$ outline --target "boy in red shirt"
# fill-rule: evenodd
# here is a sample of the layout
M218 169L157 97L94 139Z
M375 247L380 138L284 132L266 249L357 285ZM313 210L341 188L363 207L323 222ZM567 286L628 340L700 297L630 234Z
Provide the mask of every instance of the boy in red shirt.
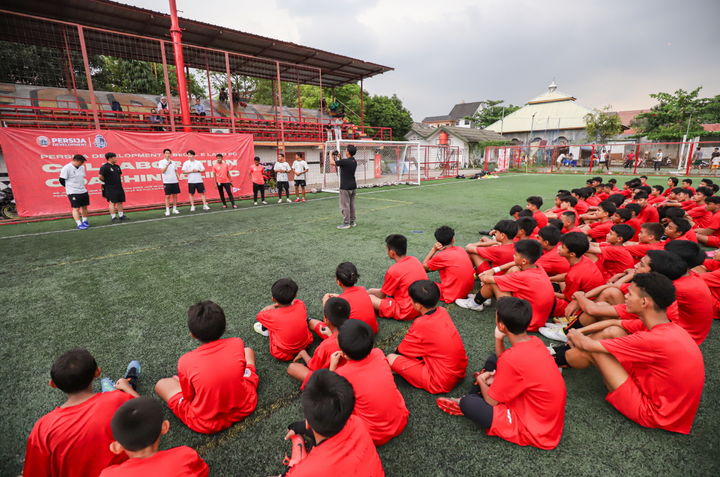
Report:
M41 418L34 425L27 441L23 477L96 477L106 466L123 462L128 457L114 454L108 449L113 440L110 425L113 414L125 402L139 396L125 377L115 384L117 391L94 393L92 389L93 380L101 375L101 371L92 355L85 349L74 349L64 353L54 361L50 373L51 378L49 385L62 391L68 396L66 402Z
M250 168L250 177L253 187L253 197L254 205L258 205L258 193L261 197L262 204L268 204L265 200L265 179L267 178L264 167L260 163L260 157L255 156L254 163Z
M647 200L648 205L655 206L660 205L667 200L664 194L665 190L663 186L659 185L654 185L650 194Z
M369 326L365 323L358 320L348 320L340 328L338 339L341 350L332 355L329 369L346 378L351 384L355 394L355 405L354 414L363 420L375 445L380 446L397 436L405 429L409 414L403 397L396 386L390 366L383 352L377 348L373 348L374 336ZM343 364L338 368L342 360Z
M216 156L216 161L213 165L213 170L216 184L224 209L227 208L225 194L226 192L233 208L237 208L232 192L232 182L230 177L229 164L223 160L223 155L218 153Z
M408 293L409 285L418 280L427 280L427 275L423 266L415 256L407 256L407 239L403 235L391 234L385 238L388 257L396 262L387 269L381 289L372 289L368 290L372 302L380 317L390 318L398 320L411 320L419 315L414 308Z
M633 237L634 231L632 227L626 224L616 224L611 228L606 237L606 242L600 243L591 243L588 252L589 253L597 256L596 264L602 273L605 280L608 280L613 276L633 267L635 263L631 253L622 245Z
M265 337L269 336L269 347L271 355L280 361L288 361L294 359L300 351L304 349L312 343L313 339L307 325L307 311L303 301L295 298L299 287L293 280L285 278L277 280L273 285L271 289L273 304L266 306L256 316L257 321L254 325L254 330Z
M302 383L301 388L305 386L312 373L320 368L329 368L331 355L340 349L337 338L339 328L349 319L351 307L345 299L338 297L330 297L325 302L323 308L324 317L322 322L318 320L310 320L309 325L311 329L325 328L318 333L322 338L327 332L331 333L318 345L311 358L306 350L302 350L288 367L288 374ZM301 358L306 364L300 363Z
M446 309L437 306L440 295L439 287L430 280L413 282L409 290L414 306L422 315L414 320L404 339L398 346L396 352L386 356L393 371L401 376L413 386L434 394L450 392L465 376L468 359L462 339Z
M542 449L554 449L560 441L564 425L564 414L566 399L565 383L556 365L541 340L527 334L527 327L530 323L532 314L530 304L524 300L512 297L505 297L498 300L497 307L495 341L496 355L492 355L486 362L483 370L478 374L469 394L461 398L438 398L436 402L443 411L455 415L464 415L486 430L488 435L495 435L522 446L530 445ZM512 346L507 350L503 341L506 336Z
M513 240L518 232L518 226L516 222L511 220L502 220L498 222L490 233L495 238L486 237L482 237L480 241L466 245L465 249L467 252L478 274L493 267L502 265L511 261L514 249L514 245Z
M543 201L542 197L538 196L531 196L526 199L527 205L527 209L531 211L536 222L538 228L545 227L548 223L548 217L539 209L543 206Z
M347 379L330 371L322 369L314 373L308 382L302 394L301 400L305 420L291 424L285 439L291 439L295 448L297 436L302 436L302 441L309 441L315 445L303 459L293 465L285 475L289 477L314 477L335 475L345 477L384 477L384 473L380 459L374 444L363 421L353 413L356 406L356 400L353 387Z
M241 338L221 338L225 331L226 323L224 312L220 306L211 301L203 301L191 306L188 311L188 326L191 336L203 343L195 349L181 356L178 362L178 374L172 377L160 379L155 386L155 392L168 406L177 417L193 431L206 434L216 433L229 427L243 419L255 410L257 403L257 388L259 381L255 366L255 358L253 350L245 347Z
M589 249L589 241L586 235L578 232L570 232L562 236L560 241L559 254L567 259L571 267L564 278L564 287L562 293L556 292L555 294L556 298L555 307L553 315L557 317L565 316L565 309L567 305L576 291L583 291L587 292L598 286L602 285L604 281L602 274L595 263L584 255Z
M159 448L161 436L169 431L169 421L163 419L163 411L161 405L150 397L140 397L124 403L116 412L111 421L112 433L115 439L110 445L110 450L119 455L125 455L130 458L121 464L110 466L101 472L100 477L123 477L131 475L158 476L171 475L181 477L206 477L210 474L208 466L195 450L186 446L177 447L160 451Z
M651 222L659 222L659 213L656 207L654 207L650 201L650 198L647 192L641 191L635 194L634 197L635 203L640 206L641 210L637 217L641 224Z
M597 219L595 222L582 226L580 230L588 235L588 236L597 241L605 238L613 223L610 217L616 212L616 208L615 204L609 201L599 203L597 211L593 214L588 214L580 217L586 219L590 218Z
M696 235L699 243L715 248L720 247L720 196L711 196L706 199L706 208L711 215L708 223L705 228L699 228L696 231Z
M344 299L350 304L350 315L349 319L355 319L366 322L371 328L376 335L378 332L378 326L375 309L372 301L366 289L360 286L356 286L359 276L358 270L354 264L350 262L343 262L336 267L336 283L342 290L342 294L336 294L328 293L324 295L322 300L324 304L330 297L339 297ZM319 336L324 339L331 333L325 332Z
M707 187L698 187L692 199L695 203L695 206L687 210L687 215L691 217L694 223L693 228L698 228L702 229L708 227L711 222L712 216L712 212L709 211L707 207L707 199L713 195L713 190Z
M669 320L666 311L675 299L675 288L668 278L658 273L652 272L635 276L626 296L627 311L638 315L645 329L629 334L614 320L603 321L579 330L573 329L568 332L568 337L573 346L564 356L567 365L574 368L583 368L593 365L600 371L609 393L606 398L618 411L633 421L645 427L662 429L689 435L700 402L705 378L703 358L698 346L684 329Z
M650 250L660 250L664 248L664 244L661 240L664 234L664 227L659 223L646 223L641 226L641 229L638 235L638 243L634 244L627 244L623 246L630 254L632 256L636 263Z
M474 267L468 255L464 249L454 245L454 230L448 226L442 226L435 230L434 235L437 241L428 253L423 262L426 271L439 271L440 277L439 285L442 302L451 303L458 299L466 297L472 290L474 286Z
M557 275L566 273L569 269L569 262L565 258L560 256L558 252L558 243L562 234L555 226L547 226L540 229L538 233L538 238L543 250L543 254L535 263L539 266L551 277Z

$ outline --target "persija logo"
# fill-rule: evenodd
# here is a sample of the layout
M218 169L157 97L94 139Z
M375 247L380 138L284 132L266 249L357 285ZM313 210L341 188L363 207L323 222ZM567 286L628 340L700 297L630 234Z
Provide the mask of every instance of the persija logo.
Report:
M50 141L48 137L44 136L38 136L36 140L38 145L42 147L46 147L49 145Z

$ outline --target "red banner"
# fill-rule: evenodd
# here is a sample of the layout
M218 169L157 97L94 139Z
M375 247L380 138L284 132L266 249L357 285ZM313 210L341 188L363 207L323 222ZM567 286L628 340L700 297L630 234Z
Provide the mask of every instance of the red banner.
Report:
M248 172L254 157L253 136L245 134L220 134L191 132L165 133L143 133L102 130L49 130L1 128L0 140L19 214L23 216L69 213L69 205L64 188L59 182L60 169L71 160L74 154L83 154L87 159L85 165L91 210L105 210L108 204L101 195L101 183L98 177L98 170L105 161L104 154L111 151L117 154L127 199L125 205L131 207L163 203L164 199L161 172L157 166L164 148L172 149L172 158L180 164L186 160L185 151L194 150L198 160L204 163L206 195L210 198L219 198L212 171L216 153L222 153L229 166L235 196L251 193L252 187ZM181 192L179 200L187 200L186 176L181 173Z

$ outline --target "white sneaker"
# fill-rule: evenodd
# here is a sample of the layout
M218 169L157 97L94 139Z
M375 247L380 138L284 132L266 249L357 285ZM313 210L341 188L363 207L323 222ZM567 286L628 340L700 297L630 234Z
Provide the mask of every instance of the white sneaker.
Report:
M268 203L268 202L264 200L263 199L262 204L267 205Z
M170 216L170 210L168 209L166 209L165 214L165 216Z
M556 353L553 347L549 346L546 347L549 352L549 353L551 356L555 356L556 354Z
M173 208L172 213L176 215L180 214L180 213L177 208Z
M278 203L282 203L282 199L281 197L278 201Z
M203 208L203 210L210 210L210 207L208 205L204 205Z
M552 328L542 327L538 330L543 336L554 341L567 342L568 340L562 328Z
M191 212L194 212L196 210L195 206L191 206L190 209Z
M289 203L293 202L290 200L292 199L287 198L286 197L286 202Z
M255 207L256 206L258 205L258 202L255 202L253 203Z
M490 306L492 303L492 298L488 298L483 302L483 306Z
M484 306L481 304L477 304L473 298L468 298L464 299L456 299L455 304L462 308L468 309L479 312L484 310Z
M547 328L552 329L556 329L560 328L560 329L564 328L565 325L562 323L551 322L547 322L544 327Z
M253 326L254 331L263 336L268 337L269 335L269 330L263 330L263 325L259 322L255 322Z

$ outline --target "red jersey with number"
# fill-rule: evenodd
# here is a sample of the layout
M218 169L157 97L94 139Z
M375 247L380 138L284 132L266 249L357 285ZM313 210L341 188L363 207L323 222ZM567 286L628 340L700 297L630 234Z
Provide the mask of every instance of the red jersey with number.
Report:
M614 246L607 243L600 243L601 252L596 263L597 266L603 274L606 281L616 274L634 267L635 261L629 251L623 246Z
M460 298L465 298L472 290L474 286L474 268L468 254L463 248L457 246L453 246L439 251L433 255L427 263L428 268L433 271L439 271L440 281L438 285L440 289L441 295L440 299L446 303L451 303Z
M541 340L533 336L527 341L517 343L502 353L497 362L497 370L492 384L489 389L489 395L499 403L494 407L492 424L487 433L524 446L528 445L543 449L554 449L560 441L564 425L564 415L566 399L566 390L565 383L555 363Z
M689 433L700 402L705 378L703 357L698 347L689 334L676 323L669 322L653 326L651 330L641 331L618 338L602 340L602 344L623 366L639 392L633 394L635 402L613 403L622 413L642 426L663 429L684 434ZM608 401L613 402L613 395L622 393L626 383L607 395ZM626 392L622 397L627 398Z
M698 345L702 343L706 338L712 325L713 309L713 300L712 293L703 279L698 276L693 274L689 274L674 281L679 312L678 319L674 321L688 332Z
M181 446L170 449L159 451L150 457L144 458L132 458L119 465L110 466L101 473L99 477L117 477L140 476L163 477L205 477L209 475L209 467L193 448Z
M509 292L515 297L529 301L532 307L532 317L531 322L528 327L528 331L537 331L540 327L544 326L550 316L555 300L553 287L547 274L541 267L536 267L500 276L494 277L498 288L503 292Z
M411 319L420 315L414 308L408 292L410 285L416 281L428 279L425 269L421 262L415 256L405 256L389 267L386 271L381 291L383 293L389 297L393 297L400 311L400 319Z
M546 252L537 260L535 264L541 267L546 272L548 276L552 276L565 273L569 270L570 266L566 258L559 255L558 250L558 246L557 245Z
M421 358L424 362L428 371L430 385L428 391L432 393L445 393L450 391L465 377L468 360L465 348L462 339L449 314L445 308L439 307L414 320L404 339L398 346L398 352L404 356L411 358Z
M280 360L292 360L302 350L312 343L313 339L307 325L307 312L303 300L296 299L289 305L262 311L257 314L256 320L269 330L269 347L271 355Z
M336 373L346 378L351 384L355 393L355 407L353 413L364 421L372 439L376 446L383 445L401 433L406 426L409 414L403 397L396 386L390 366L383 352L375 347L366 358L356 361L346 361L341 367L337 368Z
M112 434L110 423L114 414L120 406L133 397L121 390L96 394L80 404L67 407L58 407L38 420L35 424L27 440L23 477L96 477L108 465L121 463L127 459L127 454L117 455L110 451L109 446L115 439Z
M378 328L376 313L369 295L364 287L359 286L347 287L339 296L347 301L350 306L350 314L349 319L356 319L367 323L371 328L374 334L377 334Z
M565 278L565 287L563 292L565 297L568 301L572 300L572 295L577 291L587 292L605 283L603 276L595 263L586 256L582 256L576 264L571 266Z

